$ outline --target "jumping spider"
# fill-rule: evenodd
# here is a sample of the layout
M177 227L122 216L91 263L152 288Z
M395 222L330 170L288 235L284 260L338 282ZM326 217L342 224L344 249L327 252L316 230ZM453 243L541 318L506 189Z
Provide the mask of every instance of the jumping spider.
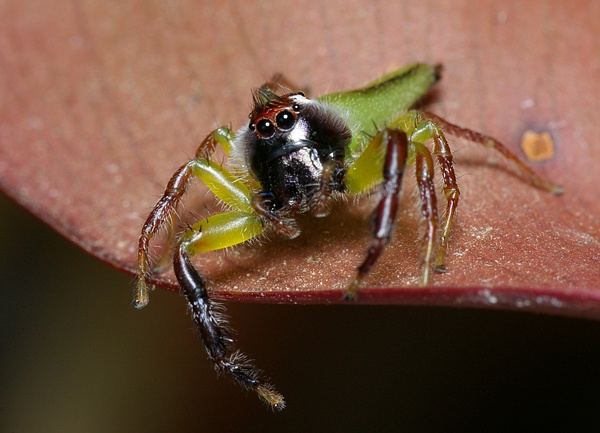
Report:
M227 248L255 238L268 230L293 239L301 233L294 220L299 214L310 213L320 218L328 214L332 200L341 195L357 196L374 190L379 191L379 199L374 214L374 228L372 244L344 294L348 300L357 296L361 281L375 263L389 241L395 223L404 170L414 164L425 230L420 279L421 287L429 284L432 271L444 272L446 250L451 226L459 200L459 191L454 170L452 153L444 134L462 137L500 152L534 185L556 194L561 193L561 188L540 178L503 145L493 138L452 124L434 114L410 109L439 78L440 66L415 64L387 75L359 89L309 99L301 91L278 95L276 82L270 82L253 91L254 105L248 122L235 133L227 127L218 128L209 134L200 145L193 159L181 166L171 178L162 197L151 212L142 228L138 252L138 279L135 303L138 308L147 304L151 267L149 259L149 241L164 227L173 225L172 219L190 181L198 177L228 209L197 222L185 230L176 240L173 250L173 268L182 293L187 299L196 328L216 369L257 394L274 408L281 409L285 406L283 397L261 378L258 372L243 355L233 349L233 341L207 292L205 277L190 263L190 258L198 253ZM434 158L441 172L446 209L442 217L438 217L434 178ZM221 146L229 160L229 169L211 159L216 146ZM425 144L429 141L433 142L433 152Z

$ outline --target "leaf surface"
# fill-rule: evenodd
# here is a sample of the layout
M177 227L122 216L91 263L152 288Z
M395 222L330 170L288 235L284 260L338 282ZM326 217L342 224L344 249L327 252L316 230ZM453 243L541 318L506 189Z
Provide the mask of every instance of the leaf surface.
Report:
M189 157L209 130L224 124L236 128L245 121L251 102L250 90L279 72L315 95L357 87L385 73L416 61L445 64L443 79L427 99L428 108L455 123L494 135L523 157L518 141L526 131L548 132L555 147L552 159L530 163L538 173L565 186L565 194L558 198L531 187L503 164L502 159L461 140L452 142L462 195L449 250L447 273L435 276L431 288L416 288L420 248L419 216L415 205L414 180L407 178L395 239L366 283L358 302L469 306L522 309L593 318L600 318L600 202L594 193L599 180L600 145L597 127L599 27L597 3L580 1L576 6L557 1L516 5L494 2L475 8L442 1L432 10L423 2L366 3L353 6L304 2L303 12L290 14L285 3L264 2L252 7L225 2L217 4L95 1L61 2L2 2L0 14L4 37L0 45L0 186L5 193L88 252L123 271L134 272L137 237L143 220L161 194L172 172ZM259 244L196 258L197 266L211 278L214 295L225 299L264 302L318 303L341 302L341 294L368 247L371 198L354 207L339 205L329 218L300 220L304 235L292 241L272 238ZM200 185L192 188L182 214L185 221L211 207L210 197ZM175 290L172 274L168 272L155 277L158 284Z

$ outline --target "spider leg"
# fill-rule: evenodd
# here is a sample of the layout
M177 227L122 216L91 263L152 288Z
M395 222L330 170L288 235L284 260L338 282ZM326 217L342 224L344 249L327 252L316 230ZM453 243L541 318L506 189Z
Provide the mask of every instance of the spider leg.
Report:
M134 307L143 308L149 301L148 293L151 287L147 282L152 270L149 257L149 247L151 239L172 221L178 205L193 176L194 165L203 158L208 159L214 151L217 145L221 145L228 154L231 150L231 141L233 134L229 128L222 127L211 132L200 144L195 154L195 158L180 167L172 176L168 183L163 195L147 218L142 228L138 244L138 278L134 301Z
M165 191L162 197L147 218L143 226L138 245L138 277L134 301L135 308L141 308L147 305L149 301L149 290L151 287L147 281L151 273L151 267L149 257L149 247L151 239L171 220L179 203L192 176L190 163L186 163L175 172L168 183Z
M224 167L209 159L216 145L221 143L227 153L230 148L229 138L219 134L219 129L206 139L196 153L196 157L178 169L171 179L163 196L159 201L144 226L140 240L139 267L140 271L138 291L146 289L146 273L149 269L148 244L153 235L168 222L163 220L173 214L192 177L200 179L218 199L231 210L213 215L203 219L192 225L181 235L175 248L173 266L181 291L188 303L196 329L215 368L246 388L254 390L260 397L276 409L283 409L285 404L282 396L274 390L272 386L260 379L260 374L241 353L233 349L233 340L225 325L222 315L223 308L213 303L209 297L206 288L206 280L192 265L190 257L202 252L222 249L241 243L258 236L264 231L263 220L252 204L252 192L247 185Z
M383 167L383 182L380 188L381 195L374 214L375 222L373 241L362 264L358 267L356 276L344 294L345 299L355 299L361 281L368 273L383 251L390 239L395 222L397 213L399 196L401 189L402 180L408 156L408 143L406 134L403 130L387 128L377 133L372 142L385 144L385 157Z
M546 180L538 175L502 143L494 138L469 129L458 126L447 121L441 117L429 112L421 112L425 118L430 120L446 132L493 149L499 152L513 164L523 175L529 179L531 183L540 188L548 191L556 195L560 195L564 191L562 187Z
M206 280L194 267L191 263L186 248L186 243L182 243L176 250L174 258L174 271L183 294L187 300L196 329L202 340L208 355L217 371L226 375L245 388L255 391L260 397L274 408L280 410L285 407L285 402L282 396L269 384L260 379L260 373L248 360L244 355L232 348L233 340L227 328L219 305L215 305L209 297L206 288Z
M269 90L274 93L282 92L285 93L294 92L298 92L302 89L294 82L287 78L288 77L281 73L277 73L272 76L270 80L262 84L260 88Z
M258 214L252 212L230 211L217 214L204 219L190 227L182 236L175 253L173 266L182 294L186 297L195 326L203 342L208 355L218 372L223 373L245 388L253 390L265 401L277 409L283 409L285 405L284 399L272 386L261 379L259 371L240 352L233 349L233 341L222 317L223 308L214 304L209 297L206 288L206 280L191 264L190 257L201 252L221 249L241 243L263 233L263 224Z
M444 194L447 201L445 212L441 227L435 270L441 272L445 271L445 255L454 214L458 205L460 193L454 172L452 154L443 133L432 120L423 121L423 117L419 111L408 111L393 122L391 127L377 133L349 168L345 181L348 192L354 194L363 192L382 181L380 167L384 166L384 175L381 187L382 194L375 212L376 218L374 239L365 260L358 269L357 275L345 293L345 298L354 298L361 281L381 254L390 237L395 221L398 200L404 167L414 162L416 178L420 196L421 212L426 226L423 243L423 251L419 284L424 286L430 283L433 257L437 240L436 236L439 223L434 181L434 166L432 153L425 145L426 141L432 139L434 143L434 154L440 166L444 187ZM398 177L392 176L391 164L395 157L393 151L399 148L404 149L403 162L397 166L402 169L396 173ZM400 131L402 135L391 136L391 131ZM405 133L401 131L407 131L410 137L410 143ZM384 135L387 142L384 150Z
M434 130L432 135L434 143L434 155L436 156L440 169L443 181L443 191L447 202L443 220L438 248L437 258L435 266L435 270L439 272L445 272L446 269L445 258L448 241L453 218L459 203L460 191L458 187L453 165L453 157L448 143L442 132L434 125Z
M434 171L432 155L427 147L421 143L414 143L415 147L415 169L418 188L420 193L421 209L426 226L423 244L424 248L421 269L420 285L424 286L429 283L431 271L431 262L433 255L438 222L437 201L435 191L435 186L433 180Z
M422 121L424 116L418 111L411 111L406 114L404 126L408 127L412 122L413 126L412 135L413 140L423 143L430 139L434 142L433 154L436 156L443 180L443 191L447 202L441 229L441 233L438 246L438 251L435 266L435 270L439 272L444 272L446 268L445 261L446 251L452 222L459 202L460 192L457 184L456 177L453 166L453 157L448 143L441 129L431 120ZM416 149L422 148L429 153L428 149L424 148L424 144L416 145ZM427 284L428 278L420 280L422 285ZM423 216L427 219L427 214Z

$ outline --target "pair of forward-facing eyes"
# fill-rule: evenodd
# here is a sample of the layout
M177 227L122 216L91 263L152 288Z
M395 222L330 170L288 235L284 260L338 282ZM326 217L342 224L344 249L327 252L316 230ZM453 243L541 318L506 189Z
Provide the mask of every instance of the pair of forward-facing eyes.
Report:
M272 137L277 131L288 131L292 129L296 123L298 112L299 114L302 108L300 104L295 103L290 106L280 109L276 114L274 118L266 117L259 118L256 122L250 122L249 129L255 132L259 138L263 138L264 139ZM302 96L302 94L296 94Z

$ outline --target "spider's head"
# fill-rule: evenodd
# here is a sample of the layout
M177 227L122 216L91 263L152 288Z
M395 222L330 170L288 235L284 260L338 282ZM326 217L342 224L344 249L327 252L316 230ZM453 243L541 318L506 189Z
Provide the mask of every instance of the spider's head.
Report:
M235 161L241 161L240 166L247 168L250 173L262 186L265 191L275 192L280 203L306 202L309 189L314 189L314 185L320 185L324 161L332 159L341 161L345 154L345 149L351 140L351 132L343 118L335 109L320 101L308 98L301 92L279 95L264 87L254 91L254 105L247 125L241 128L233 144Z

